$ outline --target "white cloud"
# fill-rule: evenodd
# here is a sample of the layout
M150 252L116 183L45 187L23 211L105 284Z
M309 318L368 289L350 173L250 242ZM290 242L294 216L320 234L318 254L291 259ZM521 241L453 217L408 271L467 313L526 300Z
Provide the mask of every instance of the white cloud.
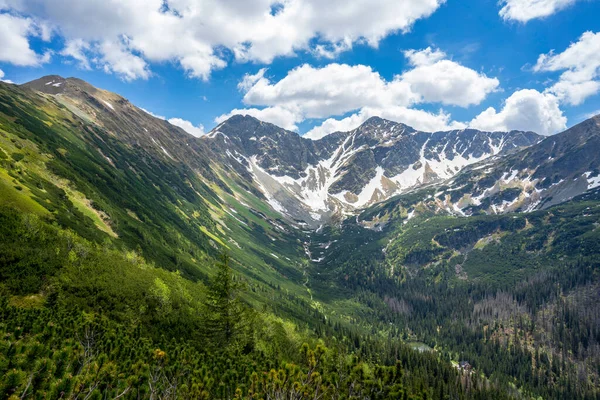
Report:
M184 120L180 118L170 118L168 122L183 129L188 133L196 137L199 137L205 134L204 128L202 125L194 126L190 121Z
M151 74L145 61L140 57L133 54L125 47L124 43L106 41L100 44L99 48L102 55L99 63L103 65L104 71L108 73L114 73L118 75L124 80L129 81L134 80L139 78L144 79L148 79Z
M387 82L369 66L361 65L354 66L333 63L321 68L315 68L306 64L289 71L286 77L277 82L273 83L263 76L255 81L254 85L248 89L243 98L245 104L254 106L281 107L286 108L302 115L307 118L324 118L334 115L341 115L349 111L356 110L365 106L383 106L391 104L408 105L415 101L416 97L411 91L408 85L397 80Z
M513 93L504 103L502 110L498 111L492 106L480 114L470 123L470 127L483 130L492 131L501 131L520 130L533 131L539 134L546 135L550 135L565 129L567 120L560 109L558 98L549 93L541 93L532 89L524 89Z
M566 79L561 79L555 84L546 90L554 94L563 102L573 105L579 105L585 101L589 97L596 94L600 91L600 82L591 80L579 82Z
M304 137L316 140L336 131L348 131L357 127L371 117L378 116L390 120L402 123L421 131L430 132L458 129L462 129L467 126L463 123L452 121L450 115L442 111L436 114L420 110L403 107L393 107L382 109L365 107L359 112L343 119L339 120L332 118L326 120L320 125L315 127L305 134Z
M348 38L338 43L333 43L328 45L320 44L316 45L313 54L318 57L330 59L334 59L340 54L344 52L348 51L352 49L352 41Z
M139 107L140 109L141 110L150 115L156 118L166 120L167 118L161 115L156 114L152 112L141 107Z
M446 59L443 52L429 48L421 51L406 51L406 56L414 67L388 81L384 79L369 66L340 64L333 63L321 68L316 68L306 64L289 71L285 77L277 82L272 82L266 77L264 68L254 75L246 75L238 87L245 92L243 100L245 104L252 106L275 107L285 108L305 118L325 118L336 115L340 115L366 107L383 109L397 106L407 107L414 104L425 102L430 103L434 102L465 107L481 103L490 92L497 90L500 82L495 78L489 78L483 74Z
M513 20L521 22L526 22L533 19L542 18L549 16L575 3L578 0L503 0L500 2L503 6L498 14L505 20Z
M267 70L266 68L262 68L255 74L245 74L241 81L238 84L238 89L243 92L249 91L256 83L262 79Z
M173 125L180 127L188 133L196 137L199 137L205 134L204 126L200 124L198 126L194 126L192 122L179 118L171 118L167 119L167 118L161 115L156 114L150 111L140 107L141 110L150 115L156 118L164 120L168 122Z
M600 33L595 33L587 31L583 34L577 42L573 43L564 51L558 54L550 53L540 55L534 69L535 72L546 71L564 71L561 75L557 83L546 90L557 96L561 101L573 105L579 105L588 97L600 92Z
M404 53L410 66L408 70L387 80L369 66L331 63L319 69L306 64L289 71L285 77L278 81L272 81L266 75L266 69L261 69L255 74L246 74L237 87L244 93L243 101L249 108L235 110L218 118L218 123L234 114L248 114L290 129L297 129L297 124L308 118L326 119L322 124L312 129L307 135L312 138L318 138L335 131L354 128L368 118L375 115L405 123L421 130L432 131L464 127L461 123L451 121L450 115L441 111L436 114L410 108L419 103L440 103L465 107L482 102L490 92L497 90L499 81L447 59L446 54L437 49L428 48L423 50L409 50ZM351 116L341 119L332 118L352 112Z
M316 126L304 134L303 137L314 140L320 139L334 132L347 132L356 128L368 119L362 112L359 112L342 119L329 118L322 122L320 125Z
M481 103L489 93L496 91L500 83L497 78L489 78L483 74L444 58L445 54L439 51L432 51L431 47L419 52L411 51L405 53L415 68L404 73L400 76L400 81L409 84L412 91L420 97L420 102L437 102L448 105L454 105L465 107Z
M581 116L580 119L589 119L597 116L600 115L600 109L598 109L584 114L582 118Z
M3 79L5 75L4 71L0 69L0 82L9 83L14 83L11 80Z
M446 58L446 54L442 51L438 49L433 49L430 47L422 50L408 50L404 52L405 57L408 59L410 64L414 66L430 65L436 63L436 62Z
M40 26L50 27L64 38L67 44L80 39L99 52L104 43L119 43L122 37L128 37L127 49L129 64L137 57L146 63L172 61L178 63L190 76L206 79L214 69L223 68L228 61L221 49L228 49L238 61L254 61L269 63L276 57L294 55L301 51L307 51L327 57L332 57L351 48L354 43L364 43L376 47L381 39L393 33L408 31L418 19L426 18L438 9L445 0L354 0L351 4L344 0L231 0L225 1L211 0L87 0L2 0L0 4L5 9L28 16ZM147 67L137 60L134 69L112 64L116 59L99 54L108 65L106 69L118 73L126 79L145 78ZM73 57L73 49L66 48L63 52ZM278 5L278 11L271 13L272 7ZM22 42L20 48L28 49ZM19 36L26 39L26 34Z
M31 19L14 16L6 13L0 15L0 62L6 62L21 66L38 66L45 62L49 61L49 52L46 56L37 54L30 46L29 41L29 37L40 37L44 40L50 38L47 29L41 30L39 26Z
M245 109L235 109L228 113L220 116L215 119L215 123L220 123L234 115L249 115L266 122L269 122L285 129L295 131L298 129L297 123L302 121L303 119L299 114L284 108L276 106L277 107L269 107L262 109L251 108Z
M68 41L65 45L64 49L59 53L63 56L72 58L78 62L79 67L86 70L90 70L91 66L88 58L86 54L90 49L90 45L86 42L81 39L74 39Z

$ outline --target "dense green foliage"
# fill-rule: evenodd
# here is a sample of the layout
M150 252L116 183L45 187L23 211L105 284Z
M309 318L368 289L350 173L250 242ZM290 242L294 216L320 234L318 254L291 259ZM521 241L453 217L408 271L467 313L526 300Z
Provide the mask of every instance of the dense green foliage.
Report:
M306 398L423 398L484 398L491 393L500 398L502 393L459 372L433 354L420 354L399 343L392 345L346 333L349 337L324 337L327 347L314 335L267 313L253 312L239 298L242 283L233 275L225 256L207 289L176 274L149 266L138 254L111 249L109 245L96 245L70 232L48 224L36 217L4 209L0 213L3 244L14 243L13 258L3 260L2 299L0 303L0 397L69 398L140 398ZM41 294L21 295L9 285L22 279L24 271L33 274L41 284ZM12 268L15 259L32 260L26 249L35 254L51 255L49 264L63 267L40 271L36 262L21 263L23 270ZM364 361L385 355L389 368Z
M424 208L409 220L407 207L430 194L431 189L412 193L372 207L360 216L316 232L305 232L284 220L238 180L204 161L187 165L150 148L127 130L143 130L124 118L111 125L95 108L81 118L59 100L0 83L0 398L114 398L389 399L599 398L600 394L600 308L598 303L600 246L600 196L595 192L548 210L525 214L487 215L459 218L436 214ZM152 129L170 129L142 114L136 120ZM367 229L359 222L376 219L383 222L377 229ZM305 244L311 253L325 261L311 263L304 256Z
M324 262L312 278L321 300L343 304L347 296L355 296L356 303L369 305L371 312L362 319L368 327L378 320L376 331L393 324L397 337L424 342L453 361L466 360L478 371L504 386L514 385L523 391L549 398L597 398L600 394L599 366L600 310L597 295L600 284L600 194L592 192L563 205L532 213L460 218L427 214L407 221L401 198L386 210L393 216L383 231L367 231L351 220L339 231L323 232L321 241L337 239ZM361 217L373 217L387 208L385 204ZM336 290L331 290L331 282L337 280Z

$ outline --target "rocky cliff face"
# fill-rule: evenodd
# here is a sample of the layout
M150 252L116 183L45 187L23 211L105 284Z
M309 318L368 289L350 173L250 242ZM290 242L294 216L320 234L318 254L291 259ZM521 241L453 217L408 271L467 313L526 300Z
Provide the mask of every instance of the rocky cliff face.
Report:
M302 138L297 134L247 116L235 116L219 125L203 139L214 152L221 155L223 161L255 183L268 200L272 207L291 218L303 220L313 227L323 224L333 217L351 213L393 196L422 186L444 181L454 176L466 166L540 141L541 137L531 132L484 132L469 130L429 133L417 131L405 125L373 117L353 131L335 133L317 141Z
M456 213L468 215L479 212L492 213L501 213L511 211L527 211L546 208L561 203L585 192L600 186L600 115L574 126L565 132L547 138L538 144L489 163L484 162L468 169L440 189L434 198L450 204Z
M599 156L600 150L600 117L593 118L562 133L545 139L531 132L483 132L472 129L431 133L421 132L402 124L374 117L350 132L337 132L315 141L248 116L235 116L222 123L202 138L195 138L178 128L141 110L119 95L96 88L79 79L46 76L23 86L90 123L82 127L88 134L100 137L91 126L102 128L101 142L116 141L127 144L145 163L164 162L180 165L190 169L209 186L214 184L238 197L248 192L261 197L277 212L293 222L303 223L312 228L355 214L398 195L424 193L411 197L413 205L421 204L426 210L462 215L524 211L548 207L600 186ZM111 163L110 157L98 146L97 150Z
M455 176L441 183L416 190L381 203L369 208L357 219L364 227L379 230L389 223L391 218L403 218L405 224L411 219L420 215L447 214L457 216L469 216L487 214L504 214L514 212L529 212L547 208L570 200L581 195L592 195L600 190L600 116L596 116L573 127L564 132L547 138L535 145L505 155L491 157L473 165L468 166Z

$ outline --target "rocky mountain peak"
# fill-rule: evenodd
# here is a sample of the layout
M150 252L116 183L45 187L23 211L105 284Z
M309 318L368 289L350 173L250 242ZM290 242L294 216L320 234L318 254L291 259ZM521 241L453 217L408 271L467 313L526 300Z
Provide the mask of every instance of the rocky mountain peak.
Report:
M243 142L250 140L256 141L260 137L277 138L283 136L298 136L298 134L284 129L270 123L262 121L249 115L238 115L232 116L221 123L205 136L208 138L215 138L219 133L224 135L233 140L240 140Z
M123 99L122 97L114 93L107 92L97 88L85 81L78 78L67 78L57 75L49 75L26 83L21 86L32 89L39 92L55 95L60 94L69 94L73 95L77 93L86 93L90 95L94 95L99 92L111 93L111 97Z
M66 79L58 75L48 75L24 84L22 86L41 92L51 94L57 94L62 93L65 89L68 83Z
M374 126L386 123L387 122L392 122L377 116L374 116L369 118L366 121L361 124L361 126L365 127Z
M443 181L453 177L465 167L501 153L537 143L540 139L539 135L524 132L494 133L471 130L427 133L418 131L404 124L377 117L370 118L354 130L347 132L337 132L317 141L308 140L295 133L247 116L234 116L218 126L204 138L214 152L223 156L223 162L258 186L274 209L294 219L299 219L317 227L337 214L356 212L372 204L419 187Z
M388 120L378 117L371 117L353 131L350 133L355 133L358 137L362 137L378 141L388 141L393 140L405 134L410 134L415 132L414 129L404 124Z

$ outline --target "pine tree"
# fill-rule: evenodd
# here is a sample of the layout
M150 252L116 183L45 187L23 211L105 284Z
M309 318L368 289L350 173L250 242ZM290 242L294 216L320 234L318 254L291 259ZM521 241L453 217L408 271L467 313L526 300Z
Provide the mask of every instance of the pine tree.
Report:
M229 264L230 257L224 253L217 265L218 271L216 275L212 280L208 288L206 306L207 312L206 329L208 335L216 346L224 347L232 343L241 332L244 325L245 317L244 312L245 308L238 295L243 285L235 281L233 273Z

